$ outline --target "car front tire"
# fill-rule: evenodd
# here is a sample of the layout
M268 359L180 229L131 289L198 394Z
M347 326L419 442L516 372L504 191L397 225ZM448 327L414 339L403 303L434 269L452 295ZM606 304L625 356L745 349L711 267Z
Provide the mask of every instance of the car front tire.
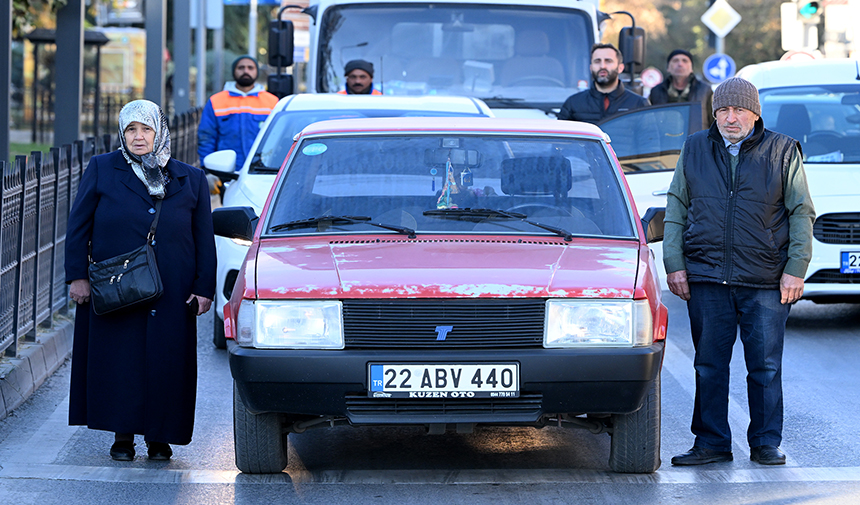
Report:
M213 345L218 349L226 349L226 340L224 326L224 320L218 315L217 311L214 311Z
M619 473L653 473L660 467L661 391L660 373L651 386L643 405L638 411L628 414L616 414L611 417L613 427L610 451L609 465L612 470Z
M234 444L235 460L237 468L243 473L254 474L280 473L287 467L287 434L283 429L282 415L277 413L254 414L246 410L234 381L233 394Z

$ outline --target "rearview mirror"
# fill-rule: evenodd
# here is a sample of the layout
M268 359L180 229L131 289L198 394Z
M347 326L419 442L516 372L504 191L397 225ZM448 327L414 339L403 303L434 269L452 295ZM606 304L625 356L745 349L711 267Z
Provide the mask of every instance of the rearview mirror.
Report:
M663 240L664 230L665 207L652 207L647 210L645 214L641 219L642 224L646 235L646 243L658 242Z
M212 213L213 228L216 235L232 239L239 239L252 241L259 218L251 207L244 206L242 207L222 207L214 209Z
M236 153L232 150L222 150L211 153L204 158L203 163L204 167L210 172L220 177L232 180L238 179L238 175L235 171L236 159Z
M466 166L472 168L480 166L481 160L480 153L476 150L438 148L440 149L425 149L425 164L429 166L435 166L440 167L445 166L449 158L453 165Z
M851 94L846 94L842 96L841 101L842 105L860 105L860 93L853 93Z

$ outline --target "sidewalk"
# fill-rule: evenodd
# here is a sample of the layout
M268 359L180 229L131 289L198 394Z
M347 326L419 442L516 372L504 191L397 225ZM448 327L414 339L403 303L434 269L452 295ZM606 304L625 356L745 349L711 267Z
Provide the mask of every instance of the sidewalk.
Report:
M16 358L0 357L0 421L6 417L32 395L64 362L71 355L72 349L74 321L72 313L68 316L53 315L53 328L37 330L36 342L27 342L19 346L19 354Z

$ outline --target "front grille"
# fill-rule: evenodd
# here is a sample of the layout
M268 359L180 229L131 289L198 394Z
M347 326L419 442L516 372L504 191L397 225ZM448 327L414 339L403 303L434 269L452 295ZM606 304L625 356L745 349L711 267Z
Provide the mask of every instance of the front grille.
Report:
M533 348L542 346L545 305L545 299L441 299L423 300L419 299L393 300L343 300L343 314L345 345L347 349L421 349L490 348ZM437 326L452 326L444 341L437 340Z
M804 282L809 283L842 284L856 284L860 285L860 274L855 273L849 274L842 273L837 269L822 269L817 271Z
M542 410L542 395L538 393L521 393L519 398L485 398L463 399L390 399L370 398L365 394L346 394L345 399L348 412L352 415L359 416L376 416L380 415L405 416L483 415L490 414L502 416L506 415L537 415Z
M815 220L813 231L814 237L822 243L833 244L860 244L860 213L833 213L820 216Z

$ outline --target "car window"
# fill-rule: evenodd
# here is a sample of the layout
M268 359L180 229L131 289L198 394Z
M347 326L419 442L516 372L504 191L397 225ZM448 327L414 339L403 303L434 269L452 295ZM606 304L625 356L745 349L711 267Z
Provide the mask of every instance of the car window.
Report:
M484 209L521 214L527 219L566 230L572 234L632 237L634 232L629 209L618 177L603 144L593 139L557 137L403 135L399 136L364 136L303 139L290 160L270 209L266 233L295 234L324 232L347 233L379 231L369 226L359 225L283 229L280 224L326 215L367 217L374 222L404 226L426 233L547 233L539 227L502 216L450 216L426 215L425 211L444 209Z
M435 111L413 110L392 110L388 109L374 110L340 110L280 111L273 119L257 148L249 168L249 173L277 173L290 149L294 136L307 126L315 122L326 120L356 118L406 116L416 117L455 116L473 116L484 117L479 113L456 113Z
M621 115L615 116L599 124L600 128L610 136L611 144L625 173L647 172L674 169L682 147L689 134L701 129L701 104L697 102L682 103L638 109Z
M764 89L760 91L760 98L764 123L767 128L791 136L800 142L805 161L820 163L860 162L860 84L820 86L804 86Z

